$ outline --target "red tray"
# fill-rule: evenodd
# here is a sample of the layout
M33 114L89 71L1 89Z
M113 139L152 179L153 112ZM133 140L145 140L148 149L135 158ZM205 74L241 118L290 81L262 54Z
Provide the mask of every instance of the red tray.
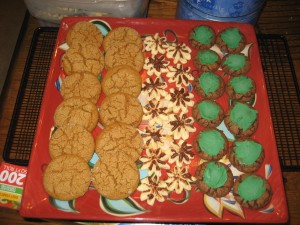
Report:
M278 156L267 94L255 32L251 25L235 23L210 22L206 21L146 19L72 17L63 19L59 31L43 100L27 176L20 213L23 217L38 218L101 221L147 222L225 222L254 223L285 223L288 219L287 206ZM210 25L217 33L228 27L237 27L246 35L248 44L243 52L249 55L252 65L251 69L248 74L255 82L257 87L256 98L252 104L259 112L258 116L259 126L252 138L260 142L265 149L265 159L263 165L256 173L261 175L269 181L273 190L273 196L271 202L264 208L260 210L251 210L241 207L234 199L231 193L224 197L215 199L205 195L196 188L194 182L190 182L191 190L183 190L179 195L173 191L169 191L167 196L163 196L163 202L155 201L152 206L145 201L140 200L141 192L137 190L128 198L116 201L108 200L101 196L91 187L83 197L70 201L60 201L49 197L43 188L42 181L43 172L50 160L48 149L49 138L54 125L53 118L56 107L63 100L57 87L65 76L61 67L61 59L65 51L65 39L68 28L79 21L90 21L98 25L102 32L120 26L130 26L134 28L144 37L158 33L162 37L166 37L169 42L183 43L191 49L191 59L186 62L183 67L189 67L195 76L195 69L192 58L197 53L188 43L187 36L192 28L199 25ZM188 165L183 164L182 168L187 168L190 174L194 175L195 170L201 161L193 149L194 157ZM161 169L161 180L167 180L167 168L173 170L175 162L166 161L168 166ZM190 133L187 143L191 144L194 137L203 128L195 122L195 132ZM229 106L229 102L225 94L217 100L226 111ZM227 158L223 158L222 162L228 164L233 172L234 176L238 176L240 172L231 166ZM223 130L229 139L235 138L222 126L217 127ZM96 137L101 131L100 123L92 133ZM223 74L221 68L216 72L227 81L229 77ZM167 81L168 90L175 85L169 82L164 73L162 77ZM144 82L148 76L144 69L141 73ZM149 121L143 121L139 129L143 130ZM196 93L192 92L194 102L200 99ZM147 175L147 171L141 168L141 178ZM182 86L188 91L192 91L190 83L188 86ZM186 115L191 118L191 107L189 107ZM103 93L96 105L100 105L103 98ZM149 57L150 52L145 52L145 58ZM91 167L95 161L94 157L90 163ZM141 102L146 98L140 97ZM142 156L147 155L143 150ZM101 73L105 77L105 70ZM172 59L168 59L172 65ZM222 53L218 53L223 57Z

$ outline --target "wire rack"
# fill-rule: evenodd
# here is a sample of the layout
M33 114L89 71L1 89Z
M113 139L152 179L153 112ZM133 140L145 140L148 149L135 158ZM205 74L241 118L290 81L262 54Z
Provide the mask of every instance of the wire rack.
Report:
M278 35L258 35L258 41L268 94L276 139L282 170L300 170L300 120L299 89L289 50L286 39L282 36ZM41 104L46 83L51 60L56 40L58 28L39 28L35 31L28 57L11 122L3 154L4 160L12 164L27 165L29 161Z

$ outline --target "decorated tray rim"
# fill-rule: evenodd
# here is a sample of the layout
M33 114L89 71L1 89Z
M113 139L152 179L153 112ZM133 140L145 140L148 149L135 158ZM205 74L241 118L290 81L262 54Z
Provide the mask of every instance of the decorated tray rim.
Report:
M54 71L58 59L57 57L57 53L61 38L65 35L64 31L70 22L74 24L74 21L97 20L107 21L112 24L122 21L121 23L125 23L127 22L134 26L134 24L144 24L147 29L147 24L151 24L149 26L163 22L168 25L170 23L180 23L182 24L187 23L191 26L195 26L198 24L205 24L214 26L215 22L205 21L188 21L168 19L135 19L121 18L89 17L72 17L63 19L59 30L51 64L49 75L43 99L41 111L31 157L29 163L28 182L25 183L24 200L21 206L20 214L25 217L36 218L41 218L40 213L38 209L30 208L29 205L31 205L27 191L32 184L34 177L30 172L31 168L34 170L38 163L36 162L41 150L37 150L40 136L42 136L41 130L45 122L43 117L47 117L47 107L51 98L50 93L51 86L53 81ZM198 215L200 216L189 217L184 215L179 215L173 218L173 217L161 215L157 218L147 217L143 217L143 214L134 216L122 217L107 216L103 217L85 215L83 216L71 214L57 215L49 213L43 214L42 218L55 218L77 220L117 221L138 222L220 222L243 222L250 223L248 222L263 223L280 223L288 221L287 204L285 198L284 190L282 180L281 178L276 180L278 180L281 193L284 197L281 201L281 214L270 221L267 221L263 218L250 218L242 220L239 218L229 216L229 218L218 218L213 215L210 217ZM271 144L276 147L272 121L270 117L270 113L269 102L264 84L264 91L261 92L265 101L265 112L269 117L269 127L268 131L271 136ZM277 149L273 149L272 153L273 168L277 170L275 174L280 175L281 173L278 157ZM222 23L228 26L236 26L251 30L252 33L255 34L253 26L248 24L228 23ZM258 50L256 37L253 37L256 43L253 48L257 55L256 64L259 68L259 73L263 74L260 62L260 58ZM265 84L264 76L261 76L262 83ZM27 190L25 186L29 186ZM277 197L273 195L273 199Z

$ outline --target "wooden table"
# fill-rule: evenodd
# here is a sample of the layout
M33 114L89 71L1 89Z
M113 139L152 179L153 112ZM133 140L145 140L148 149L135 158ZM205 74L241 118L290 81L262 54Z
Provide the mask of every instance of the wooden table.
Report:
M268 0L259 20L256 28L258 33L275 34L284 34L287 38L297 76L299 83L300 79L300 2L296 0L278 0L274 1ZM0 148L1 156L6 139L15 102L24 68L32 37L34 31L39 25L36 19L29 17L25 25L24 35L15 53L14 57L5 87L0 103ZM283 175L289 209L290 220L289 224L300 225L300 172L283 172ZM176 0L151 0L149 10L148 17L157 18L175 18L177 2ZM32 221L27 221L20 217L17 211L8 209L0 208L0 224L12 225L23 224L37 224ZM44 224L66 224L66 222L57 221L53 222L42 222L38 222ZM2 162L3 158L0 158L0 162Z

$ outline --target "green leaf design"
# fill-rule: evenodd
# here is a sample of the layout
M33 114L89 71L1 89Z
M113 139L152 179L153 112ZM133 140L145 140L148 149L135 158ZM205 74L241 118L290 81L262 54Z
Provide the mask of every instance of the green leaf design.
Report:
M91 20L93 21L89 21L92 23L98 27L98 28L101 32L103 36L107 36L106 35L111 29L110 25L106 22L102 20Z
M149 211L147 210L146 210L140 206L137 202L130 197L124 198L126 199L116 200L111 200L106 198L102 196L100 196L100 208L105 212L108 214L121 217L127 216L138 215Z
M49 198L50 204L59 210L66 212L74 213L78 213L80 212L75 209L75 198L74 200L64 201L53 198L49 196Z
M189 200L191 195L190 193L192 192L188 190L184 190L184 194L182 198L183 199L172 199L170 196L171 193L169 191L167 198L167 200L173 203L178 204L183 204Z

